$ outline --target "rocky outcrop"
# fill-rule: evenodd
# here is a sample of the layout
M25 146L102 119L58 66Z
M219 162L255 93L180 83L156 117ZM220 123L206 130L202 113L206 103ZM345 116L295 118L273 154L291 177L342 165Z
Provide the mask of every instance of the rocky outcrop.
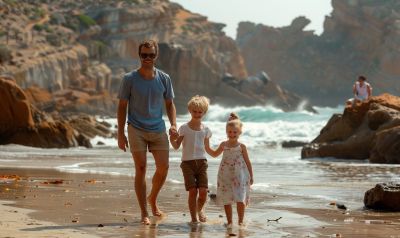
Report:
M96 135L107 136L111 136L111 133L101 123L97 122L93 119L89 120L85 117L79 117L83 119L71 118L73 119L63 119L59 117L54 118L48 114L42 112L32 105L23 90L17 85L13 79L0 78L0 94L2 99L0 103L0 144L19 144L29 146L49 148L63 148L77 146L82 146L91 147L90 139ZM88 121L92 123L83 123L80 121Z
M389 94L384 94L380 96L373 97L368 101L353 106L349 105L345 108L344 113L333 115L325 127L321 130L320 135L302 149L302 158L319 157L332 157L348 159L368 159L373 163L400 163L400 133L400 98Z
M223 30L224 24L210 22L206 17L190 12L178 4L165 0L156 0L152 1L142 0L128 1L94 0L80 0L76 1L49 1L44 4L29 1L14 3L9 2L1 3L2 20L0 26L6 30L0 39L6 41L0 43L0 52L5 52L1 58L0 75L12 75L23 89L38 87L50 92L52 100L37 106L47 111L58 110L63 114L65 111L115 115L116 103L113 99L119 88L123 74L139 67L138 46L143 39L154 39L160 43L160 56L157 66L172 76L174 84L178 113L186 113L186 102L192 96L198 94L207 95L215 102L226 105L250 105L272 103L286 110L295 110L303 99L271 83L254 93L254 77L249 77L241 53L234 40L226 36ZM227 74L242 82L240 87L235 87L223 80Z
M303 97L309 98L313 104L334 106L341 104L351 96L351 86L359 74L366 75L374 89L373 94L378 95L385 92L395 94L400 90L400 86L397 82L400 75L400 71L396 64L400 58L400 54L397 49L400 39L398 21L400 14L400 3L396 1L366 1L344 0L332 0L333 12L325 18L323 35L319 36L303 29L310 21L302 17L296 18L290 26L277 28L246 22L239 23L237 41L242 51L249 74L253 74L262 70L267 72L275 81L283 87Z
M367 191L364 196L364 204L366 208L378 210L395 211L400 211L400 184L390 183L379 183L373 188Z
M269 94L277 94L274 90L279 87L263 87L260 93L255 93L244 86L249 80L242 56L235 42L222 32L223 25L209 22L206 17L189 12L176 3L165 1L156 1L151 4L140 4L134 7L127 7L92 8L86 13L93 18L101 28L101 34L95 37L106 43L108 50L106 62L114 72L122 72L132 70L132 65L138 67L139 62L137 49L140 42L144 39L156 39L160 44L157 66L172 76L176 97L176 104L178 113L187 113L186 103L192 95L200 94L208 96L212 101L227 105L249 105L275 103L277 107L282 105L284 110L295 110L303 99L293 95L287 91L280 90L279 95L270 99ZM239 81L243 81L243 88L238 88L226 83L223 79L225 75L229 75ZM88 43L94 37L88 37Z

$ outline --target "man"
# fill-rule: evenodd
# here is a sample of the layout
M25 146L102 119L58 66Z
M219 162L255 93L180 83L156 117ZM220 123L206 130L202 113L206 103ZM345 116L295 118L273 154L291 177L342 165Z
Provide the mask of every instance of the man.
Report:
M361 102L367 100L371 97L372 92L372 88L369 83L366 82L366 77L364 76L359 76L357 81L353 86L354 99L353 103L356 103Z
M169 143L164 120L162 118L162 113L163 103L165 103L167 113L171 126L169 132L171 134L176 134L176 109L173 102L174 94L171 81L169 75L156 68L155 64L158 54L158 46L155 41L149 40L141 43L138 48L141 64L140 68L126 74L123 79L118 96L119 100L117 119L118 117L118 145L120 149L125 151L128 146L128 140L124 133L125 127L127 107L128 107L128 133L129 143L135 166L135 191L141 211L141 220L144 225L150 225L149 215L147 209L147 202L149 202L154 216L159 216L163 215L157 205L157 196L166 179L169 166ZM152 179L152 187L149 195L146 200L146 155L148 149L151 152L155 160L156 170Z
M358 79L353 86L353 90L354 98L351 98L346 101L346 107L354 107L356 104L357 103L368 100L371 97L372 93L372 88L369 83L366 82L366 78L367 77L359 75Z

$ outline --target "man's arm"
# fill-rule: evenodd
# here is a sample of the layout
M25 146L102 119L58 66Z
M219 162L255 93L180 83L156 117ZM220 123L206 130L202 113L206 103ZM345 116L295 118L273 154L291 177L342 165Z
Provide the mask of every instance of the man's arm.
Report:
M173 99L166 99L165 102L167 115L169 119L171 126L169 132L169 134L173 133L177 133L176 126L176 109L174 104Z
M121 150L126 151L126 149L128 146L129 148L127 139L124 133L125 130L126 116L128 101L129 100L120 99L119 101L117 114L118 132L117 136L118 140L118 146Z

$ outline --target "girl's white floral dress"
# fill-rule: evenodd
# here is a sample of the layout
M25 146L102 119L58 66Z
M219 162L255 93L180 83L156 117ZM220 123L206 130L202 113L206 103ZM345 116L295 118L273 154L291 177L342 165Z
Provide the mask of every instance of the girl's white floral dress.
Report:
M240 144L234 147L230 147L224 146L223 157L221 161L218 173L217 192L217 202L222 205L229 205L238 202L244 202L247 206L249 202L250 184L250 176L249 171L243 157L242 150Z

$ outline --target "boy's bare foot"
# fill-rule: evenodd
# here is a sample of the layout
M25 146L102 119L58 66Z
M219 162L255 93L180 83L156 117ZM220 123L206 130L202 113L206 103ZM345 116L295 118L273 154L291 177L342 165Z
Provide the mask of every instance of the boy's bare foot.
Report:
M149 217L142 217L141 223L144 225L150 225L150 221Z
M225 223L224 226L228 229L232 229L233 226L232 223Z
M158 208L156 200L149 196L147 199L149 204L150 204L153 216L157 216L159 217L163 215L163 212Z
M198 213L199 221L202 222L206 222L207 220L207 216L205 214L204 210L200 210Z
M193 221L189 222L189 225L194 226L195 226L199 225L199 221L195 220L191 220Z

